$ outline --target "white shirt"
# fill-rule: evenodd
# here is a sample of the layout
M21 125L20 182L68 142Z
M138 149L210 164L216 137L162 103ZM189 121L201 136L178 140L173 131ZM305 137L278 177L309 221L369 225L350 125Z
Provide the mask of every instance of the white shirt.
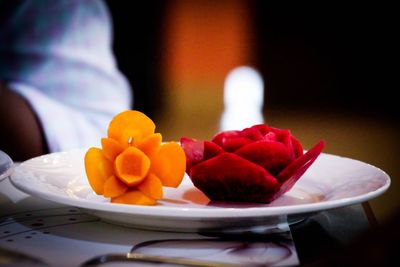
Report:
M112 22L106 5L100 0L91 1L71 0L43 0L39 1L31 0L23 1L8 1L12 12L7 12L6 17L0 17L0 80L4 81L14 90L25 97L35 112L43 128L45 136L50 152L70 150L71 149L99 145L101 137L105 137L108 124L116 114L131 107L132 95L128 82L118 69L112 51Z

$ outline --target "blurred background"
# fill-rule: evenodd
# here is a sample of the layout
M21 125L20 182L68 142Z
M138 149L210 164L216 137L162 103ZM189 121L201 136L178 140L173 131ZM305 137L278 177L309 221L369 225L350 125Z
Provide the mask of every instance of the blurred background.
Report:
M394 18L389 7L372 4L354 5L345 4L285 3L278 4L259 0L182 0L160 1L112 1L108 2L114 21L114 49L120 70L127 76L135 94L132 107L149 115L157 123L157 131L162 133L164 140L178 140L183 136L209 140L220 128L220 121L224 108L224 82L230 71L239 66L250 66L259 72L264 83L262 114L266 123L279 128L288 128L302 143L306 150L321 139L327 141L324 152L357 159L379 167L390 175L393 184L386 193L370 202L378 221L384 221L392 217L400 209L399 126L399 112L395 95L394 70L388 68L394 60L391 52L394 45Z

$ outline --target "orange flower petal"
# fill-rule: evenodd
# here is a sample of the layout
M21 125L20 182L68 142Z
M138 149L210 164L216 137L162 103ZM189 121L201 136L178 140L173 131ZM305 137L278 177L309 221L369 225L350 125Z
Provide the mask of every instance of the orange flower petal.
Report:
M161 145L162 137L163 136L159 133L155 133L155 134L150 135L140 141L136 144L136 147L142 151L148 156L149 156L157 152Z
M96 194L103 194L103 189L105 181L109 177L113 174L113 165L111 161L107 160L107 158L103 156L102 150L98 148L92 147L86 152L84 160L86 174L90 185Z
M130 146L136 146L136 144L138 141L143 139L143 135L142 134L139 130L126 129L122 131L120 136L119 137L118 142L124 149Z
M135 147L130 147L126 149L121 153L117 156L114 166L116 175L126 184L129 186L135 186L139 184L146 177L150 167L150 159L140 150Z
M156 204L156 200L149 197L140 191L138 190L130 190L120 196L111 199L112 204L113 203L128 204L145 205L154 205Z
M169 142L162 145L159 150L157 154L151 156L151 170L161 181L164 186L173 187L177 187L181 182L184 176L186 168L186 159L185 154L182 148L178 143L174 142Z
M116 140L109 138L102 138L101 141L103 154L108 160L112 161L116 160L115 159L124 149Z
M121 195L127 191L129 187L118 178L116 176L112 175L105 181L103 191L103 195L106 197L116 197Z
M163 197L163 193L162 184L159 178L154 174L153 173L149 173L149 174L144 181L140 184L139 184L138 188L141 192L150 197L157 200L162 198Z
M108 137L116 140L122 143L123 146L130 141L130 137L137 140L132 140L135 142L149 135L154 133L155 128L155 124L151 119L141 112L133 110L127 110L116 115L111 121L108 128Z

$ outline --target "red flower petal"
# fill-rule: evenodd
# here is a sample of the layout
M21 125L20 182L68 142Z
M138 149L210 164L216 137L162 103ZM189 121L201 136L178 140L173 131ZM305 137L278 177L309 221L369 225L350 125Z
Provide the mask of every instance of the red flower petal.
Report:
M199 141L194 139L183 137L180 139L180 143L185 153L186 157L186 170L189 174L190 169L195 165L200 162L203 161L204 155L204 141Z
M277 194L276 198L290 190L297 181L306 171L312 164L317 158L320 154L326 143L322 140L304 154L290 164L283 170L278 174L277 178L281 184L281 188Z
M291 153L292 157L292 159L296 159L299 156L303 154L302 148L300 144L292 135L289 130L285 129L281 129L270 127L270 130L276 134L276 138L277 142L283 143L288 148ZM293 143L293 139L295 143L294 145Z
M243 146L252 142L254 142L253 141L245 136L242 131L223 131L225 132L221 132L213 137L212 142L213 142L218 145L225 151L229 152L233 152Z
M194 185L204 193L212 200L223 201L260 202L263 203L269 202L274 196L279 189L279 184L277 180L263 168L233 153L223 153L218 156L198 164L191 169L190 173L190 177Z
M255 141L253 141L247 138L243 137L237 137L239 138L234 138L226 139L223 144L223 149L227 152L233 152L239 149L244 146L249 144Z
M302 145L301 144L295 137L291 136L292 145L295 157L296 158L297 158L303 155L304 154Z
M186 157L186 172L190 173L191 168L201 162L217 155L223 152L223 149L216 144L208 141L200 141L190 138L182 137L180 140L181 145L185 153Z
M291 153L286 146L281 143L276 142L264 141L258 141L260 142L255 142L242 147L234 153L262 167L268 171L271 175L277 175L281 171L292 161L292 157Z
M214 143L209 141L204 141L204 155L203 160L206 160L216 156L219 154L223 153L224 151L221 147Z
M267 135L268 132L270 132L269 127L265 124L259 124L257 125L253 125L251 128L257 129L261 134L263 136Z
M276 139L277 141L282 143L289 147L291 147L291 136L292 136L289 130L285 129L281 129L270 127L271 132L274 132L276 136Z
M242 137L242 135L240 131L235 131L231 130L233 131L224 131L217 134L213 137L211 141L217 144L221 147L223 148L224 146L224 142L228 139L233 138Z
M253 141L258 141L263 140L264 135L263 135L257 127L251 127L249 128L245 128L242 132L243 135L249 139Z

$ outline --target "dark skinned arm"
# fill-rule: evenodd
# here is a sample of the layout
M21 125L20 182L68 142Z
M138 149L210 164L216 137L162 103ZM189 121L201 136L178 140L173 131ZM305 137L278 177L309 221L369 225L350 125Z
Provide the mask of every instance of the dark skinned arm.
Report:
M28 102L21 96L8 88L6 84L0 82L0 150L2 150L6 153L15 161L22 161L47 153L48 151L42 128L39 121Z

